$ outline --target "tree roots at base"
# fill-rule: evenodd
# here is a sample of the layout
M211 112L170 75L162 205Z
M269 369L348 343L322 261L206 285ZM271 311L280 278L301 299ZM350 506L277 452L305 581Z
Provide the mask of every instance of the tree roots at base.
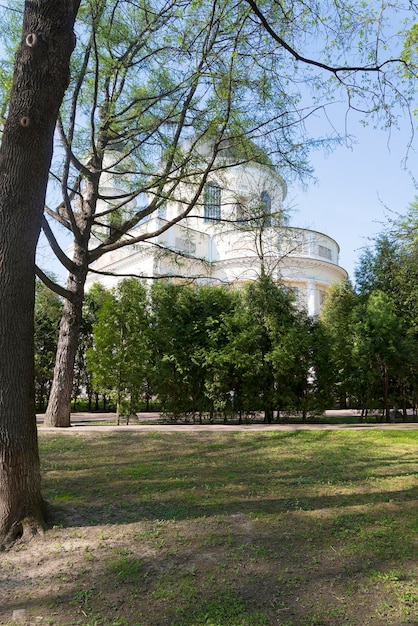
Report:
M46 523L42 520L38 520L33 518L27 518L22 521L13 525L6 533L0 534L0 552L9 550L15 546L23 543L27 543L36 537L43 536L47 527Z

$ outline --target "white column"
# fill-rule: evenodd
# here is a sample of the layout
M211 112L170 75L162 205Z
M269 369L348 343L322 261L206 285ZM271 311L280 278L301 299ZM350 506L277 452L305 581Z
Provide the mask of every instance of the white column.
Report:
M314 282L311 279L307 284L307 307L308 315L313 317L319 313L317 302L316 293L316 287Z
M316 234L312 232L310 232L309 235L309 255L312 256L317 256L317 253L315 249L316 245Z

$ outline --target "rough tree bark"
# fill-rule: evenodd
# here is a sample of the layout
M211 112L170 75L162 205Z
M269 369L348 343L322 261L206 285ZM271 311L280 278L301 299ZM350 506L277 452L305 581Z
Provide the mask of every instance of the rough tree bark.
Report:
M82 321L82 314L84 294L84 289L88 268L88 262L86 248L75 244L73 260L77 267L76 272L70 272L67 279L66 287L72 298L64 298L63 312L60 324L59 338L54 369L54 373L49 400L45 417L45 425L52 427L65 428L71 426L71 397L73 386L73 373L78 344L78 340Z
M40 231L53 144L53 136L58 113L69 79L69 62L75 43L73 28L80 0L26 0L25 5L21 40L15 59L14 78L6 124L0 149L0 466L0 548L6 547L21 535L34 534L45 526L45 507L41 492L40 470L35 413L34 370L34 290L35 250Z

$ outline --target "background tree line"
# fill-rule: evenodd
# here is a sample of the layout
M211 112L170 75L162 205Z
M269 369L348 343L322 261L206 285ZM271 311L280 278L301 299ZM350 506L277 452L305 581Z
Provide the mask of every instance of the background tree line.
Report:
M174 420L186 415L195 420L221 415L226 421L233 414L240 420L255 412L262 412L267 423L288 413L306 416L334 407L361 409L365 417L371 409L389 420L392 407L397 407L405 417L407 408L416 407L418 397L417 364L417 301L418 245L416 231L418 205L413 203L406 217L391 224L362 255L356 270L356 287L349 282L331 287L320 319L311 319L295 306L292 293L265 275L240 290L216 286L204 286L158 282L149 290L137 279L125 279L116 290L108 291L97 285L85 297L82 329L74 373L73 400L87 395L89 409L103 407L103 398L108 399L120 415L131 414L147 406L151 398ZM60 307L59 299L39 284L37 292L37 401L39 410L43 410L51 383Z
M225 419L233 413L242 416L255 411L262 411L267 422L272 420L275 411L301 411L304 415L318 405L319 400L310 371L322 372L323 364L315 345L316 324L294 306L293 296L266 276L240 290L222 287L165 283L155 283L150 291L138 279L126 279L115 289L107 292L97 284L85 297L81 338L74 373L73 400L82 395L87 396L89 408L98 408L98 396L109 398L121 416L136 412L154 397L162 409L175 419L186 414L196 420L208 415L221 414ZM44 408L47 393L50 389L54 362L54 350L44 348L46 337L56 343L61 306L59 299L39 283L37 293L37 359L44 364L37 374L37 403L40 410ZM47 296L54 305L48 308L42 306Z
M415 200L410 206L405 216L389 220L383 230L363 253L355 271L355 289L349 282L332 288L326 302L321 321L329 339L331 359L333 363L334 395L342 407L349 405L361 408L366 415L369 409L379 408L388 420L391 408L397 408L405 418L407 408L416 408L418 399L417 357L418 321L418 241L417 237L418 217L418 205Z

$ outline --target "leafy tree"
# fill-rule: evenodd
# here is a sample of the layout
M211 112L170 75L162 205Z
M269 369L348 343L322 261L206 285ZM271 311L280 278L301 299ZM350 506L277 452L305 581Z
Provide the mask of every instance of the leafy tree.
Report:
M399 287L395 299L396 309L402 317L405 324L410 348L404 363L403 371L405 376L401 385L402 393L401 393L403 409L406 414L406 404L417 407L418 389L418 382L416 374L417 368L418 316L418 229L418 202L416 198L409 206L405 216L401 216L390 225L399 250L399 262L397 266L398 278L397 283ZM405 369L409 370L406 374Z
M392 374L390 380L392 399L395 403L401 404L405 413L408 405L415 404L417 382L415 373L416 369L417 321L418 310L417 305L418 251L416 237L417 211L416 203L411 203L406 215L389 221L384 232L377 237L373 247L364 253L356 270L357 287L362 301L366 304L371 296L377 292L384 292L389 299L394 312L402 321L403 335L400 339L397 350L398 355L396 375Z
M206 370L205 385L205 394L209 398L212 411L223 412L225 416L229 413L237 413L241 424L243 412L252 410L246 403L246 377L248 373L249 359L243 339L243 320L240 307L241 297L239 291L224 291L230 299L230 305L219 315L212 316L207 320L208 348L205 355L205 366Z
M392 273L396 278L396 288L391 290L398 310L407 321L408 327L412 329L418 338L418 329L417 325L418 315L418 236L418 203L416 199L409 206L405 215L389 223L391 234L397 250L397 255L392 265ZM391 283L381 288L387 292Z
M37 280L35 286L35 316L34 320L35 364L35 381L36 403L38 410L43 411L45 410L46 405L52 380L58 336L59 323L62 315L62 302L58 295L45 286L41 281Z
M288 328L284 327L279 328L275 347L272 354L277 379L276 386L280 392L278 396L278 408L283 407L284 410L300 412L305 420L309 412L324 410L324 398L321 402L320 396L326 394L319 387L319 381L324 368L318 369L322 364L318 348L318 333L315 329L315 322L303 311L297 312L292 309Z
M243 292L242 311L243 319L241 336L238 341L245 339L246 345L244 349L248 362L246 389L256 409L263 410L266 422L272 422L274 410L287 403L290 397L294 397L295 385L301 383L301 376L306 380L308 373L308 366L302 357L301 347L306 347L301 338L304 331L300 316L295 309L292 296L284 290L282 286L274 282L271 277L264 275L258 280L248 284Z
M246 359L246 355L242 353L237 353L234 339L239 329L236 327L237 313L240 302L240 293L227 287L215 286L209 286L200 290L200 297L203 307L204 314L200 321L203 333L200 345L196 351L195 362L199 364L203 375L203 400L201 410L210 412L210 416L214 413L223 413L225 422L228 415L241 410L242 390L242 365Z
M206 391L207 363L207 354L210 338L207 330L213 320L217 319L230 304L229 292L221 288L208 286L178 285L162 283L154 285L152 293L153 326L153 342L155 353L154 389L160 399L163 409L176 417L181 414L190 413L193 418L211 409L211 403Z
M244 413L256 410L264 410L267 421L271 421L277 403L294 406L298 404L297 396L306 392L310 359L308 323L304 316L296 312L291 297L269 277L265 276L240 291L211 286L200 287L187 285L160 284L153 286L152 318L155 372L155 392L161 401L163 409L176 416L190 412L194 421L197 414L201 420L202 412L222 412L227 419L227 414L238 413L241 420Z
M375 240L373 246L366 249L361 256L355 270L356 290L360 296L366 296L376 290L380 290L392 295L395 299L399 299L402 282L400 279L400 270L402 263L402 254L399 242L394 232L382 232Z
M248 317L244 302L244 296L242 292L236 292L233 307L218 318L209 320L208 331L210 342L206 358L207 375L206 380L206 393L211 401L213 410L222 412L226 415L230 413L238 414L240 423L245 415L261 409L258 395L259 387L256 383L256 373L258 369L257 355L253 343L253 327L248 324Z
M184 327L189 324L179 304L180 295L182 290L189 287L167 283L154 283L152 290L152 342L154 350L154 359L153 386L161 404L162 410L176 414L191 410L187 374L184 367L190 368L191 364L189 357L188 346L189 337L184 333ZM183 300L187 302L187 297L183 296ZM195 322L192 317L191 326Z
M314 338L315 323L303 312L296 310L291 294L283 289L282 285L276 283L265 273L259 280L249 284L241 291L234 294L233 306L219 317L211 320L208 329L210 341L206 357L208 366L206 382L207 394L212 398L215 408L226 408L239 414L240 422L244 413L264 410L265 422L273 421L274 410L300 410L305 417L308 411L315 407L318 388L312 377L312 368L321 364L320 376L325 372ZM230 390L233 394L231 403Z
M390 405L394 403L396 396L396 382L401 374L408 351L408 345L403 320L396 313L394 303L386 293L376 290L369 295L367 302L357 307L354 317L354 334L353 355L360 365L363 377L367 382L370 397L381 404L385 418L389 420Z
M93 396L95 396L95 408L98 409L98 392L94 387L92 379L92 374L87 365L87 352L93 345L93 330L94 326L97 322L97 316L106 294L104 287L96 282L85 296L83 304L83 312L76 357L74 367L73 394L73 401L75 406L78 397L82 391L86 393L88 398L88 409L92 411L93 405Z
M16 53L13 82L0 150L0 291L0 350L2 357L0 378L0 546L7 546L19 536L30 536L44 527L45 509L40 486L40 473L34 398L34 340L35 250L40 231L53 144L53 137L57 116L69 78L69 61L75 42L73 27L79 4L77 0L34 0L25 4L20 44Z
M332 345L332 341L321 322L321 318L312 321L309 328L310 334L310 349L312 354L311 358L312 362L309 369L308 378L310 385L308 389L310 403L310 408L316 411L323 411L333 406L335 402L334 383L334 365L330 356Z
M358 391L356 383L357 372L361 377L352 354L354 338L353 313L358 303L358 297L350 281L344 283L332 285L328 291L319 323L324 332L324 338L329 348L329 360L331 365L329 374L334 388L334 393L341 408L347 408L347 398L355 398Z
M108 293L103 297L102 305L97 314L97 322L94 327L93 334L94 340L93 347L87 351L88 365L93 374L93 384L107 392L114 391L116 396L117 418L119 424L121 416L129 416L137 413L139 396L146 383L151 354L149 332L148 305L146 288L136 279L127 279L122 281L116 290Z

